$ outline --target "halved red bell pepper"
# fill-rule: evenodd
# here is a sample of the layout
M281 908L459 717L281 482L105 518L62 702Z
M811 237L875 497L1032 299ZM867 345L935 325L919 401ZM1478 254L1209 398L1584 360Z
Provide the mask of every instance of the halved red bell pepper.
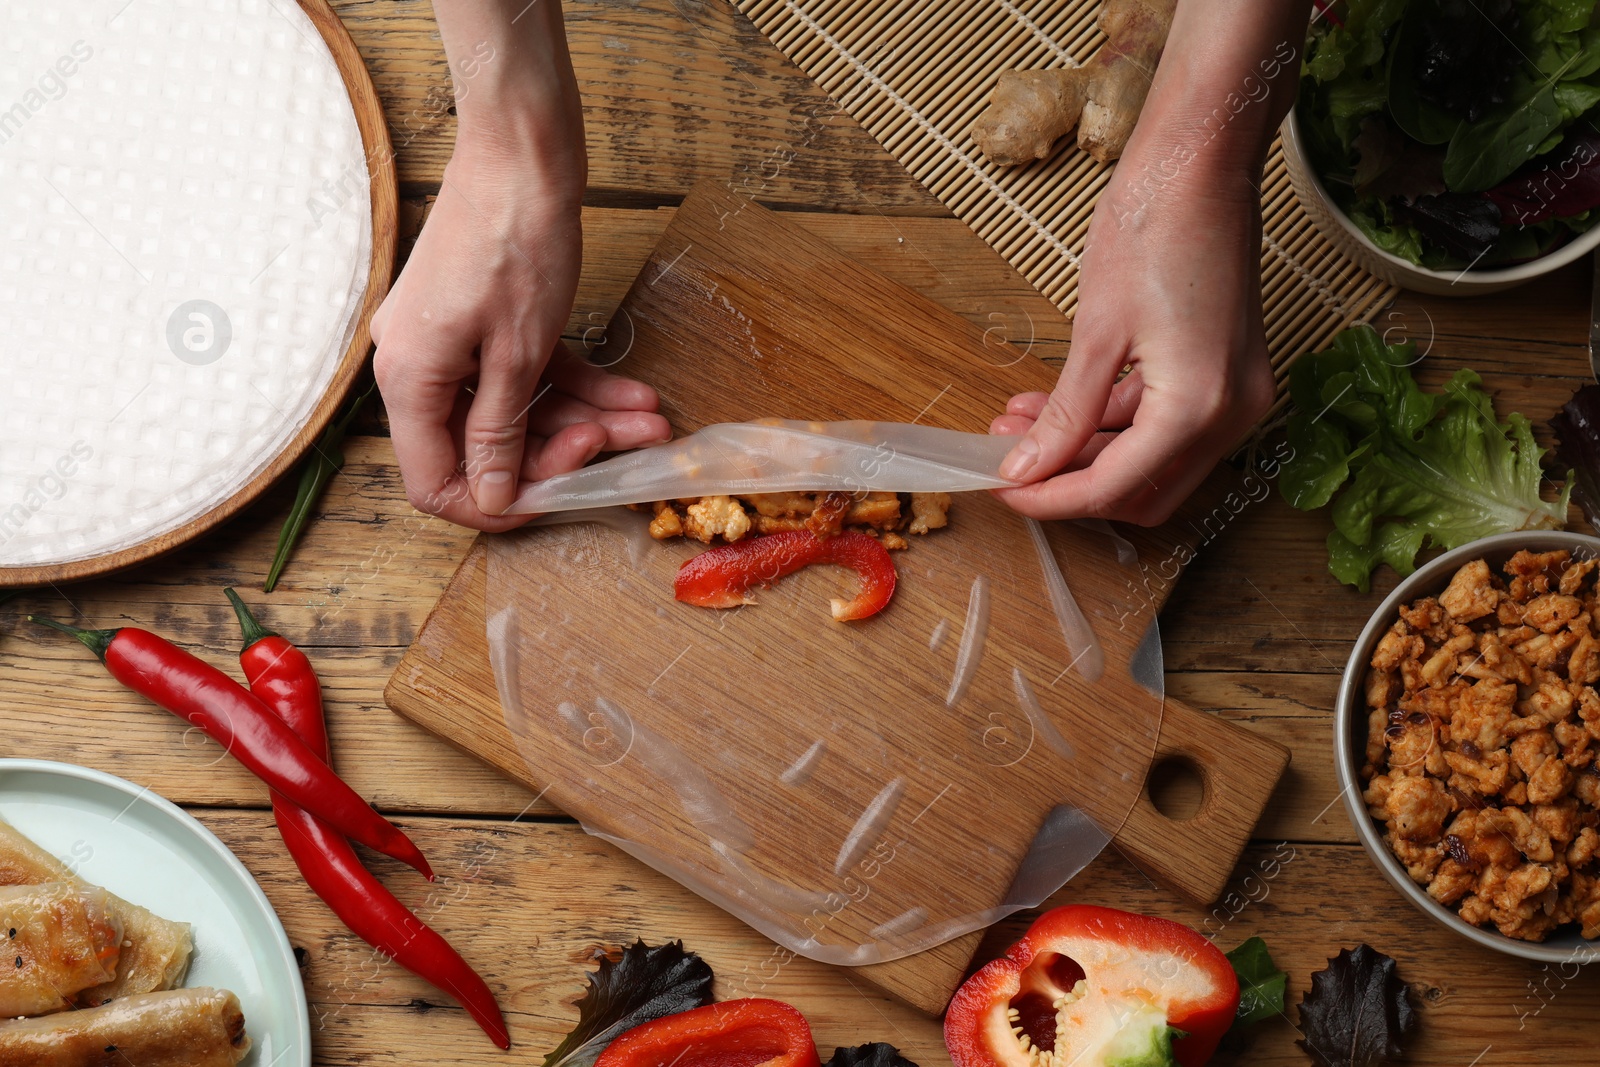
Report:
M945 1041L956 1067L1201 1067L1232 1024L1239 1000L1238 979L1227 957L1201 934L1169 920L1090 905L1070 905L1045 912L1006 954L977 971L956 993L945 1016Z
M716 1003L660 1018L624 1032L605 1048L594 1067L821 1067L810 1028L802 1014L789 1004L771 999L749 998Z
M851 600L832 599L833 618L840 621L855 621L873 615L887 605L896 587L896 571L887 551L877 539L858 531L845 531L824 540L805 530L753 537L705 551L684 562L675 580L675 595L677 600L708 608L729 608L752 602L744 595L755 586L765 585L813 563L829 563L855 569L860 582L860 591Z

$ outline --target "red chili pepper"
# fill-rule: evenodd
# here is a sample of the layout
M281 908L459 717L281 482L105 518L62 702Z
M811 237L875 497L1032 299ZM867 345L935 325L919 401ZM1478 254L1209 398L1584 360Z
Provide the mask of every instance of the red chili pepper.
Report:
M823 540L803 530L754 537L704 551L683 563L675 580L675 597L680 601L708 608L726 608L751 603L744 594L754 586L765 585L813 563L830 563L855 569L860 580L860 590L852 600L832 599L832 616L841 622L866 618L885 608L896 587L896 571L887 551L877 539L858 531L845 531Z
M1135 1067L1176 1062L1185 1067L1199 1067L1208 1060L1233 1021L1239 999L1238 979L1226 956L1197 932L1169 920L1087 905L1070 905L1045 912L1005 955L980 969L959 988L948 1009L943 1033L955 1067Z
M310 888L362 940L413 973L453 996L499 1048L510 1049L510 1037L501 1011L489 986L442 936L417 918L363 865L348 840L334 828L278 793L272 792L273 814L286 846ZM286 639L262 627L232 588L225 590L239 620L246 642L239 659L254 694L290 727L321 760L330 759L319 681L306 655Z
M262 702L221 671L148 631L130 627L108 630L84 630L30 615L29 620L71 634L97 655L118 681L205 732L258 778L356 840L413 867L432 880L432 871L419 849L402 832L377 813Z
M801 1013L789 1004L770 999L750 998L715 1003L657 1019L624 1032L608 1045L595 1063L595 1067L819 1067L820 1061L809 1026Z

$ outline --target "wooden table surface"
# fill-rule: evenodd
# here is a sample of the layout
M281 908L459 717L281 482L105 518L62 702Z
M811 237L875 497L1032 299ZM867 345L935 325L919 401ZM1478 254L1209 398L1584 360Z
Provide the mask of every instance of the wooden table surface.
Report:
M926 1067L947 1063L938 1025L840 971L781 953L737 921L583 831L544 803L394 716L381 701L383 685L473 537L408 507L380 417L366 419L279 589L264 599L258 591L294 486L280 485L231 524L166 558L113 578L29 593L0 608L0 755L73 761L123 775L185 805L236 851L278 910L302 961L320 1063L497 1063L506 1058L432 988L371 954L308 892L282 851L259 783L173 719L119 689L81 648L21 623L34 610L104 627L135 623L169 634L218 665L233 670L238 634L220 588L240 586L268 623L308 648L324 680L337 769L414 835L442 876L431 888L392 862L375 865L392 887L482 970L508 1014L518 1062L546 1053L570 1027L586 961L597 946L681 938L716 967L720 997L759 994L793 1001L811 1019L820 1048L886 1039ZM1326 516L1295 513L1274 496L1217 525L1162 615L1170 693L1291 745L1295 759L1226 896L1211 910L1185 905L1112 851L1051 902L1088 901L1162 914L1200 928L1225 948L1260 933L1289 977L1291 1006L1329 955L1364 940L1396 957L1423 1020L1406 1062L1459 1065L1566 1063L1593 1056L1592 1015L1600 974L1525 963L1476 948L1424 919L1383 882L1356 842L1333 781L1330 707L1349 644L1394 577L1384 573L1368 596L1340 587L1325 571ZM875 267L1050 359L1064 356L1069 324L724 2L582 0L567 3L569 33L585 96L592 186L585 203L586 264L568 335L578 339L607 320L684 192L699 178L724 178ZM1419 375L1434 388L1462 364L1479 369L1502 405L1542 422L1585 377L1588 268L1580 265L1510 294L1468 302L1402 297L1381 324L1432 346ZM448 74L427 0L334 0L376 78L398 149L404 249L420 227L455 133ZM1226 1048L1216 1062L1303 1065L1291 1009ZM996 953L1027 923L1023 914L993 930L984 951Z

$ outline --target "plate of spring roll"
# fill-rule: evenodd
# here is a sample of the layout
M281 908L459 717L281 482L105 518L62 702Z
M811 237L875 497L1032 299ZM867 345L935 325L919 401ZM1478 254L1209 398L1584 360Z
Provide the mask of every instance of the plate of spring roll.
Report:
M282 925L256 882L226 846L191 816L148 789L93 769L39 760L0 759L0 1067L309 1067L311 1060L309 1014L295 956Z

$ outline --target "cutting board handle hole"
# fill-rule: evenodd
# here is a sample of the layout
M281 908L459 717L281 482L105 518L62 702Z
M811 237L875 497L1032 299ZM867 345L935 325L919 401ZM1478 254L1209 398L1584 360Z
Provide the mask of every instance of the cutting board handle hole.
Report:
M1159 813L1170 820L1181 822L1194 818L1200 811L1204 803L1206 789L1204 777L1198 765L1187 756L1175 756L1162 757L1152 766L1146 780L1146 790L1152 804Z

